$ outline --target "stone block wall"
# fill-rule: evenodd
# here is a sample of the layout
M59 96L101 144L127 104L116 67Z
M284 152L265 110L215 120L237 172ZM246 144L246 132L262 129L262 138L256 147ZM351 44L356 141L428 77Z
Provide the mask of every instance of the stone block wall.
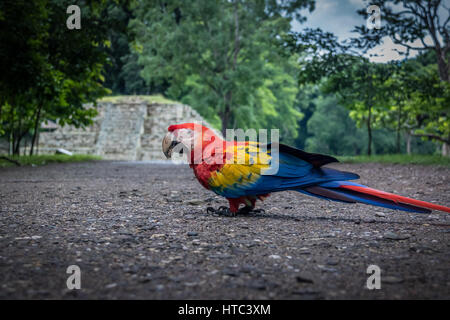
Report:
M99 114L94 120L94 124L86 129L76 128L72 126L59 127L54 131L41 133L39 140L39 154L53 153L59 148L63 148L77 154L87 154L100 155L103 159L120 160L164 160L165 158L161 150L161 143L169 125L178 123L198 121L211 128L197 112L189 106L181 104L167 104L151 102L147 102L131 95L116 102L99 102L97 108Z

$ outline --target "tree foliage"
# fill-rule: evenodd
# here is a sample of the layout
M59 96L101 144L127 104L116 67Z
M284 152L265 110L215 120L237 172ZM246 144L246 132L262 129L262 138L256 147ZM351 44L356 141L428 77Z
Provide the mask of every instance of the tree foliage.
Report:
M10 152L18 154L24 137L30 138L34 145L41 122L51 120L63 125L88 126L97 111L84 105L107 93L124 94L145 94L162 93L170 98L190 105L217 128L276 128L281 129L281 141L312 151L341 155L350 154L415 151L432 152L437 144L443 145L442 154L449 153L450 127L448 117L450 102L448 71L449 65L448 8L440 0L418 1L385 0L372 3L381 6L383 28L370 30L363 26L354 27L359 36L341 43L334 34L317 29L308 29L295 33L290 32L292 20L304 21L306 12L314 9L314 0L269 0L261 1L239 0L158 1L114 0L78 1L81 11L82 30L68 30L66 26L68 0L5 0L0 3L0 131L0 137L10 140ZM389 63L372 63L363 54L383 42L388 37L405 48L404 55L413 49L422 53L416 57Z
M300 67L301 73L299 77L300 84L315 83L322 83L322 90L327 93L335 93L339 99L339 102L350 110L350 115L360 126L365 123L368 135L368 154L372 153L372 129L377 127L391 129L396 131L397 138L396 149L400 150L400 139L402 132L406 132L408 141L411 135L425 137L443 143L443 154L448 154L449 100L448 82L440 80L439 66L435 63L431 63L433 51L429 51L415 59L408 59L400 63L371 63L356 50L361 47L362 39L353 39L347 42L339 42L333 34L325 32L319 29L306 29L303 33L291 34L289 45L296 52L303 52Z
M169 82L168 97L187 101L203 115L224 130L234 126L247 127L256 123L261 124L276 121L273 107L281 115L285 111L284 117L295 117L301 115L292 108L292 94L295 95L290 74L282 75L280 71L285 69L290 60L282 56L281 40L290 29L290 22L292 17L300 18L300 9L306 8L313 9L314 2L305 0L265 1L260 2L240 0L228 1L222 0L210 1L204 0L191 2L173 0L168 2L150 1L136 8L136 19L131 22L137 37L137 48L140 54L139 61L144 67L142 75L147 82ZM284 84L291 85L291 89L283 89L286 95L272 91ZM296 121L288 121L289 131L295 129ZM274 119L266 120L272 114Z
M411 50L423 52L431 50L435 52L435 60L438 66L440 80L450 82L450 63L449 59L450 55L450 8L445 5L445 1L439 0L377 0L370 3L379 6L382 13L382 27L378 29L374 28L370 30L364 25L355 27L355 31L360 34L360 38L355 38L353 45L360 48L366 49L370 49L383 42L385 37L389 37L393 43L401 46L405 50L396 50L401 54L408 56ZM359 10L358 13L363 16L367 15L366 10Z
M92 117L96 114L95 110L83 107L83 103L94 101L98 97L107 93L102 84L103 79L102 72L107 56L104 48L108 45L107 38L108 31L115 26L113 21L105 18L105 1L80 1L82 24L82 30L69 30L66 26L67 8L72 2L64 0L52 0L22 1L2 1L0 5L0 40L2 44L0 48L1 73L0 82L0 134L4 134L9 139L14 155L20 152L21 141L24 136L33 133L31 153L42 120L54 120L62 125L67 124L82 126L92 123Z

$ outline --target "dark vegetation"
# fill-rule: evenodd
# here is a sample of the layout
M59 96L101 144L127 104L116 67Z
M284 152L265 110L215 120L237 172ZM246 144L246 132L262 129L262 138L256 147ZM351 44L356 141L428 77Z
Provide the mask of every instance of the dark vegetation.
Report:
M302 23L315 8L314 0L260 1L211 1L151 0L77 1L82 11L82 30L66 29L66 8L73 3L67 0L5 1L0 6L0 138L7 143L9 155L34 154L38 135L42 122L53 121L62 125L89 126L96 113L95 107L87 108L82 105L107 95L141 94L161 94L170 99L189 104L217 128L278 128L283 142L311 151L343 156L382 154L448 154L450 141L449 28L448 10L442 1L376 1L383 11L383 28L368 30L365 25L355 27L356 37L340 43L333 34L309 29L296 33L291 31L291 23L295 18ZM386 36L405 48L405 59L399 62L377 63L369 61L363 53L381 43ZM408 55L412 50L421 52L414 59ZM359 14L366 16L365 8Z

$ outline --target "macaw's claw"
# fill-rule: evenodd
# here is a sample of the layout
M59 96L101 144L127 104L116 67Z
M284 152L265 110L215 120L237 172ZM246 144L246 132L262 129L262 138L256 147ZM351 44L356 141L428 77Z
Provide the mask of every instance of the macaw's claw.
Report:
M207 207L207 213L217 214L217 215L233 217L236 216L236 213L231 212L229 208L224 206L221 206L217 209L216 209L212 207Z
M234 217L239 214L246 215L256 213L265 213L265 209L255 209L254 207L246 206L240 209L239 210L238 212L234 213L227 207L223 206L221 206L217 209L216 209L212 207L207 207L206 211L211 214L215 214L219 215L224 216Z
M265 210L263 209L256 209L253 207L250 206L246 206L242 208L238 211L238 214L244 214L261 213L265 213Z

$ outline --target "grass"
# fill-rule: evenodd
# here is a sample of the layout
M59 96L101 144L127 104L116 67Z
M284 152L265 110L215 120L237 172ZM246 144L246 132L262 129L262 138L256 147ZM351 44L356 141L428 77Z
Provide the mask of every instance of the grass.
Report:
M101 160L101 157L97 156L89 155L74 155L70 156L66 155L56 154L54 155L44 155L22 156L5 156L11 159L17 161L21 166L38 165L44 165L50 163L56 163L79 162L92 161L97 160ZM4 159L0 159L0 167L6 167L17 166L11 162Z
M338 157L339 161L346 163L378 163L401 164L408 164L429 165L433 165L450 166L450 157L445 157L438 155L420 155L416 154L412 155L400 154L393 154L389 155L374 155L370 157L365 155L363 156L344 156Z
M157 94L159 95L142 95L132 96L134 97L138 97L143 100L150 103L153 102L153 103L168 104L177 104L178 102L170 100L161 95ZM107 96L102 98L97 101L100 102L109 102L116 103L121 100L126 99L132 97L130 96L123 96L118 95L120 96Z

